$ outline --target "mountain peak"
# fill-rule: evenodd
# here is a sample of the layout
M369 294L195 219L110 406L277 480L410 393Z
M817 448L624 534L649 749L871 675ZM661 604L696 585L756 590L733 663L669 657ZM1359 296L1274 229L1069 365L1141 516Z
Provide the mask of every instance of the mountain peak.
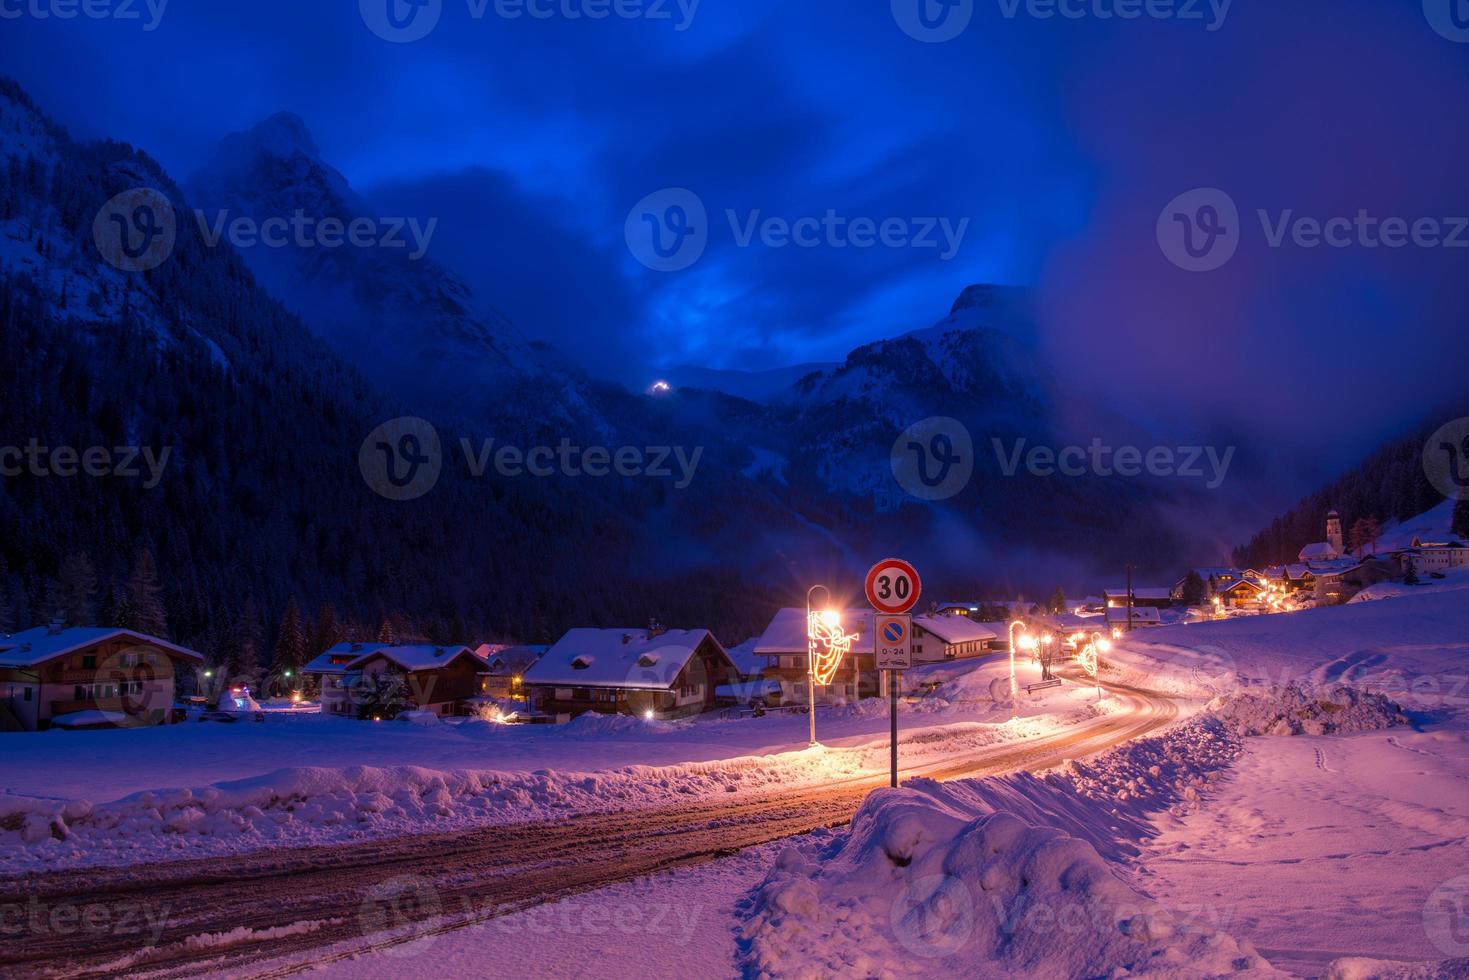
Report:
M253 155L264 154L277 157L288 158L299 153L313 160L319 160L319 150L304 120L296 113L283 110L268 117L246 131L228 136L222 141L221 150L232 143L234 149L248 151Z

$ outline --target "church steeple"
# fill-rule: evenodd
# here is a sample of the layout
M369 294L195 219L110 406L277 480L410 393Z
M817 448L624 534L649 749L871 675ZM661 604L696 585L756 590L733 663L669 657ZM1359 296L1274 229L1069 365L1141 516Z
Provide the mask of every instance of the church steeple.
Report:
M1326 538L1333 551L1339 556L1345 553L1343 536L1340 516L1336 510L1331 510L1327 516L1326 527Z

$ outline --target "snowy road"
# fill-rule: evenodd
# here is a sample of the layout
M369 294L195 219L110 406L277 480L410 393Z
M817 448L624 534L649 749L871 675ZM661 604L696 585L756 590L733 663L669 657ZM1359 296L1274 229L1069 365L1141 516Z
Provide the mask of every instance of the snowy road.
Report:
M20 932L0 949L0 971L33 975L101 976L134 969L176 975L233 970L250 975L279 975L372 948L391 947L432 930L448 930L654 871L706 860L791 835L846 823L868 791L886 781L866 776L735 800L692 800L631 813L581 816L554 823L527 824L403 838L365 845L261 852L226 861L186 862L143 868L59 872L0 882L0 908L12 903L39 911L19 922ZM1094 754L1167 725L1179 716L1179 706L1167 696L1134 688L1115 688L1126 709L1087 720L1050 735L904 769L904 775L941 779L1045 768ZM287 967L261 963L286 957Z

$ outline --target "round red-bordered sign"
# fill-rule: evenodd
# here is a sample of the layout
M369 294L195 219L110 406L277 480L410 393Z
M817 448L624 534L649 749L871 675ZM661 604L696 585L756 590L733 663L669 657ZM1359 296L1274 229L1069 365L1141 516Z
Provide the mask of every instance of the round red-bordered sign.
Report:
M917 604L921 590L921 580L915 568L909 563L900 559L886 559L873 566L866 576L865 591L869 604L881 614L897 615L909 612Z

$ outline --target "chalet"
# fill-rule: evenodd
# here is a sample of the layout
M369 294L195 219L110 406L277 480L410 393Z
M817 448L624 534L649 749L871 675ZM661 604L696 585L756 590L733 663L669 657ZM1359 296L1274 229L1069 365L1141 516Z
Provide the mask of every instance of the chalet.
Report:
M719 641L707 630L666 630L656 626L648 629L571 629L522 676L531 703L541 712L565 720L589 711L665 719L693 716L714 707L717 687L738 681L738 670Z
M467 647L459 646L342 643L331 648L303 667L303 674L316 676L320 682L322 709L324 713L357 717L365 692L392 680L401 683L408 706L442 715L460 713L466 701L478 693L481 673L487 665Z
M0 639L0 730L36 731L52 727L128 727L165 723L172 720L178 673L201 666L205 658L197 652L142 633L106 627L66 627L55 625L36 628Z
M1316 577L1315 596L1318 604L1329 605L1345 603L1363 589L1398 576L1400 567L1394 562L1370 557L1363 561L1340 559L1334 562L1313 565L1312 570Z
M994 631L963 616L951 616L939 614L926 614L913 617L912 649L915 663L931 663L982 656L989 652L999 637Z
M1134 608L1142 607L1162 610L1171 607L1173 600L1171 590L1164 588L1133 588L1132 593L1133 597L1132 604ZM1125 608L1128 604L1128 594L1126 589L1105 590L1104 597L1108 608Z
M479 694L488 698L507 699L522 697L524 690L522 682L523 676L549 649L544 645L516 645L500 646L483 644L474 651L485 665L480 674Z
M1215 591L1213 598L1219 601L1222 606L1233 608L1240 608L1260 603L1265 590L1256 580L1248 578L1240 578L1230 584Z
M802 704L807 703L808 650L806 609L799 607L779 609L756 643L753 653L767 662L761 677L781 683L781 703ZM832 683L818 690L818 700L824 696L847 700L875 696L881 688L875 661L874 612L870 609L850 609L840 611L841 629L853 638L850 655L840 665Z
M1149 606L1134 606L1131 612L1131 629L1162 626L1160 610ZM1106 622L1109 629L1127 631L1129 627L1129 615L1125 606L1109 606L1106 612Z

